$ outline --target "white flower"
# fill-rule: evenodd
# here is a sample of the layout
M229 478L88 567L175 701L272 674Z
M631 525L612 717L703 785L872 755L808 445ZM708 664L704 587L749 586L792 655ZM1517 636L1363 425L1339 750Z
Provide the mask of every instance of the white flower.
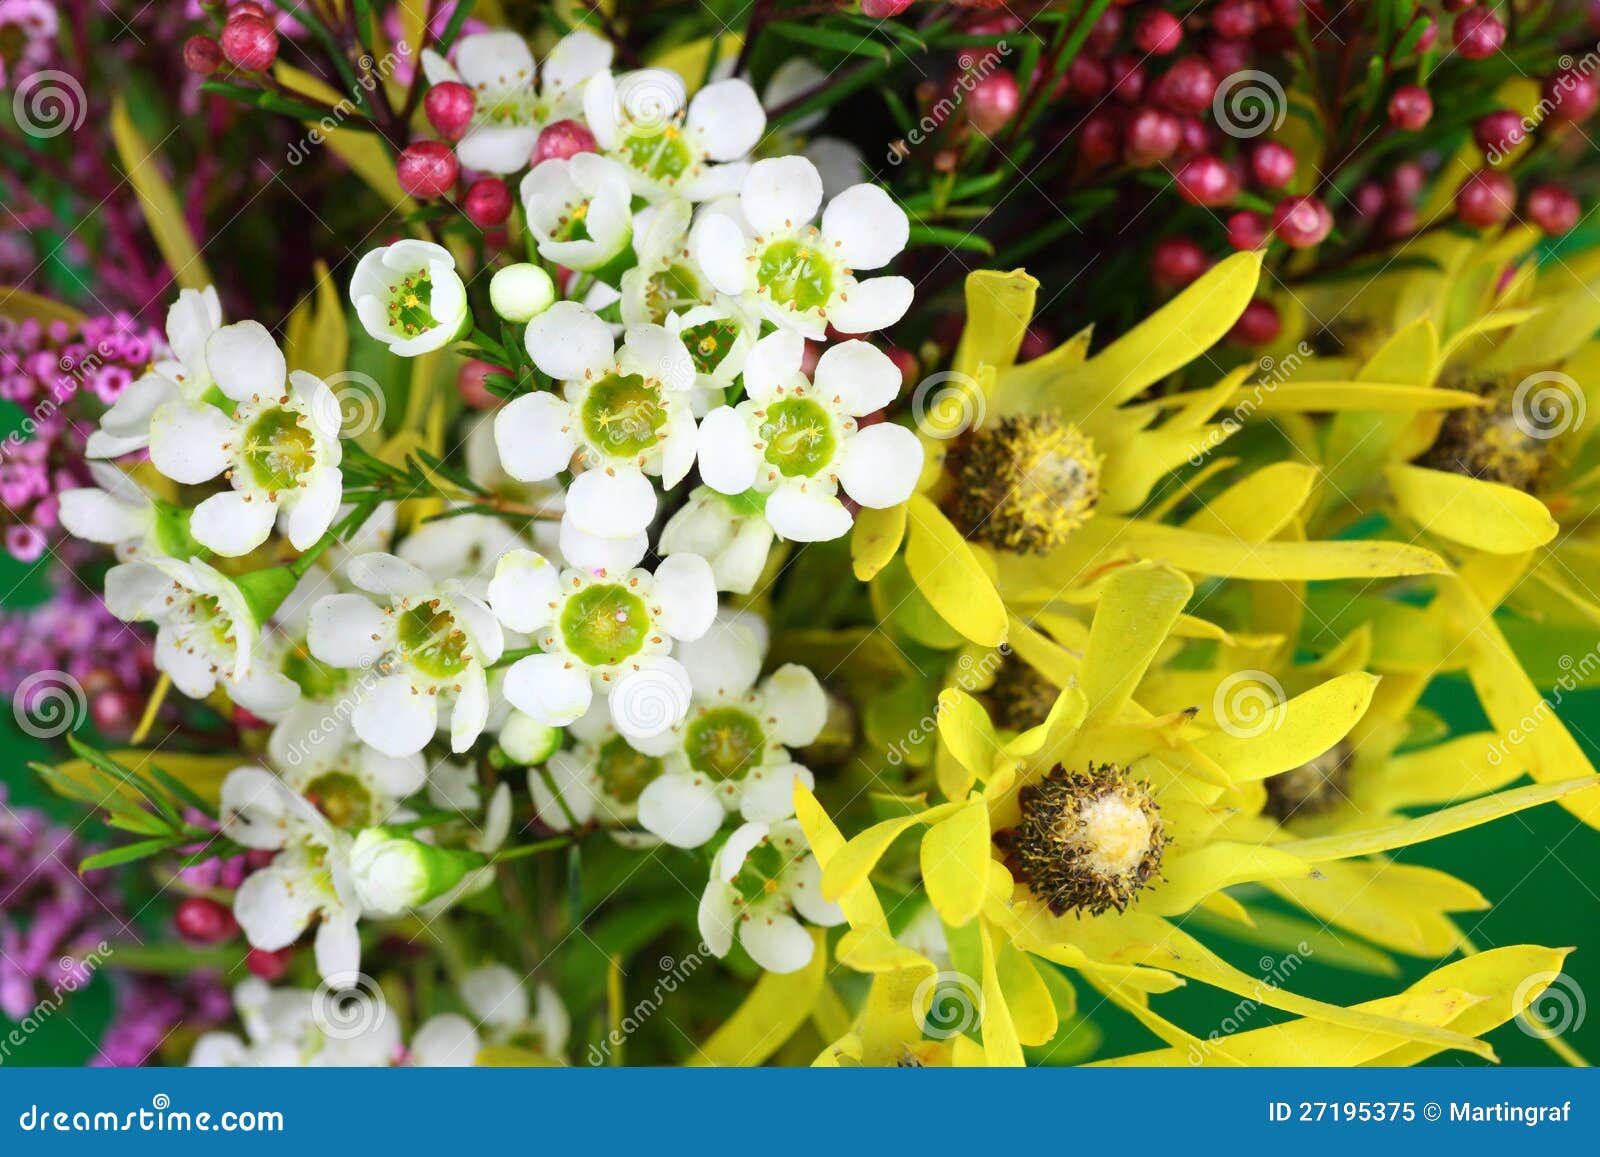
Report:
M345 1016L328 1005L340 998L324 989L271 988L260 978L248 977L234 989L234 1007L247 1032L244 1038L229 1032L207 1032L198 1039L187 1063L191 1067L321 1067L388 1066L395 1061L401 1045L399 1024L385 1003L361 988L353 998L362 1002L350 1024L340 1021L338 1034L330 1034L319 1020L319 1003L324 1023L332 1015Z
M114 458L148 446L150 421L157 409L176 398L198 402L212 385L205 355L208 340L221 325L221 307L215 288L207 286L203 291L184 289L168 310L165 334L173 356L156 360L151 370L126 387L102 417L100 427L88 440L86 452L92 458Z
M803 157L784 157L753 163L741 186L739 204L745 227L727 213L706 214L696 223L691 238L691 254L719 291L749 302L775 324L820 340L828 324L845 333L870 333L894 324L904 315L912 300L912 284L904 277L880 277L858 282L853 271L879 268L889 263L904 247L910 231L906 215L882 188L865 183L846 190L829 203L818 228L811 224L822 201L822 182L815 166Z
M855 419L874 413L894 400L901 386L901 372L886 355L863 341L851 340L829 347L818 361L812 383L800 372L805 343L794 331L779 330L758 342L746 361L743 379L748 399L735 408L725 406L707 415L700 426L700 473L705 483L723 494L736 495L751 490L767 495L765 519L780 536L801 541L824 541L839 537L851 528L851 516L836 495L840 486L860 505L875 508L891 507L909 499L922 467L923 449L917 437L904 427L884 422L860 427Z
M290 788L313 803L328 820L339 828L352 829L387 823L401 802L422 788L427 778L427 764L419 753L391 757L357 738L347 718L296 710L274 728L268 740L268 758Z
M164 557L148 557L113 567L106 576L105 601L110 612L125 621L150 621L157 625L155 663L183 693L194 699L204 699L221 683L235 703L266 719L289 708L298 697L298 688L288 679L254 658L261 628L239 586L199 559L186 562Z
M718 589L740 594L749 594L764 571L774 537L773 531L762 513L759 497L725 496L705 485L692 490L685 505L670 518L661 532L659 546L663 554L690 553L702 556L711 564Z
M544 724L513 708L498 732L497 744L512 763L527 766L539 764L551 757L559 747L563 736L561 729Z
M638 750L611 725L606 705L596 700L584 715L567 728L577 741L573 748L550 753L544 767L529 767L528 784L541 822L559 832L594 823L610 828L626 828L637 819L640 793L664 771L664 760Z
M760 333L761 322L724 298L717 304L692 307L683 312L669 315L666 324L668 330L678 336L688 350L696 368L696 387L716 404L723 400L722 392L731 386L743 371L745 362Z
M504 267L494 273L490 282L490 298L492 307L501 319L523 325L551 306L556 299L556 288L550 275L539 266L525 261Z
M765 131L766 117L754 92L743 80L725 80L701 87L685 110L685 87L682 78L667 69L648 68L614 78L609 71L597 73L584 89L584 112L599 147L624 165L634 193L652 200L674 195L696 202L732 193L745 173L745 165L732 163L746 157Z
M483 514L471 513L435 519L424 523L406 536L394 553L420 569L437 582L455 579L474 597L482 601L495 562L508 550L527 547L529 543L502 519Z
M484 866L484 856L472 851L438 847L408 835L378 826L360 831L349 854L349 873L355 890L365 909L384 915L394 915L413 910L454 890L469 874Z
M360 944L357 926L363 910L349 873L349 838L333 828L309 802L291 790L276 776L262 768L238 767L222 783L219 815L222 833L245 848L277 851L271 863L249 874L235 893L233 912L251 946L273 952L294 943L314 920L319 921L314 946L319 974L329 981L354 974L360 966Z
M735 830L713 859L711 877L698 909L699 930L706 945L718 956L726 956L736 937L757 964L770 972L786 973L800 970L810 962L815 948L812 936L794 913L813 925L832 926L843 922L844 914L837 904L822 898L821 871L797 822L788 820L774 824L748 823Z
M542 125L576 116L581 110L580 94L585 80L610 66L613 54L611 43L580 29L561 39L544 61L536 86L534 60L525 41L516 32L498 31L461 37L456 47L453 66L432 49L422 52L423 69L431 85L455 80L472 88L476 102L470 127L454 148L463 167L498 174L514 173L528 165Z
M817 109L770 133L758 150L759 155L770 157L801 153L816 166L822 179L824 194L830 198L865 180L866 168L862 152L854 145L838 137L825 136L804 138L826 119L826 109ZM793 56L781 63L772 73L762 96L764 108L771 110L814 91L829 78L827 71L807 56Z
M622 274L620 281L622 319L629 324L656 323L665 325L672 312L715 301L716 289L688 256L687 243L694 209L687 201L675 198L647 206L634 216L633 228L634 266Z
M114 548L118 558L125 561L139 552L141 548L153 547L160 553L157 511L150 498L135 481L116 467L100 461L91 461L87 464L96 486L64 490L60 495L59 516L64 529L77 537Z
M516 397L495 415L495 436L505 471L526 482L551 478L569 468L576 452L585 468L568 489L564 519L585 535L631 542L631 564L643 556L645 531L656 515L656 493L646 474L659 475L667 488L678 484L695 462L695 421L688 402L696 371L686 346L660 325L629 326L621 349L614 349L609 327L583 306L562 301L535 319L526 330L528 351L540 370L564 383L563 398L546 391Z
M595 153L580 153L570 158L546 160L528 173L521 182L520 195L529 227L542 258L578 271L598 272L627 252L632 236L631 196L626 170L614 161Z
M472 1065L485 1044L527 1049L552 1059L562 1058L570 1032L570 1018L558 996L548 984L540 984L536 991L537 1010L531 1012L527 993L515 972L503 965L490 963L463 976L459 992L472 1017L451 1013L436 1015L423 1024L410 1042L411 1063L427 1067L463 1067Z
M189 530L197 542L227 558L246 554L264 543L281 513L293 547L306 551L331 526L342 497L339 405L325 383L304 371L288 372L284 357L268 331L256 321L245 321L218 329L207 342L206 363L218 389L231 401L228 409L203 401L170 400L156 411L150 422L150 460L163 475L185 484L201 484L223 473L232 489L206 498L194 509Z
M771 822L793 815L793 784L814 785L811 772L791 759L787 746L806 746L815 740L827 718L827 699L814 675L804 667L788 663L757 684L765 647L764 626L750 615L722 612L711 630L699 639L679 646L677 654L690 676L694 702L685 720L668 733L638 744L648 752L665 757L665 770L645 786L638 802L638 819L646 829L678 847L696 847L710 839L728 813L737 812L749 821Z
M520 659L507 674L503 693L514 706L543 724L565 727L588 711L596 689L607 695L613 724L632 739L657 735L679 722L689 708L690 686L686 670L670 653L674 642L696 639L709 628L716 610L716 592L709 564L693 554L666 557L653 575L638 569L612 577L573 570L560 571L542 556L530 551L512 551L500 560L488 597L498 618L511 630L532 634L544 653Z
M349 693L355 703L352 720L356 733L366 742L393 757L419 752L437 730L440 698L454 701L449 716L452 751L465 752L484 729L489 711L486 669L497 661L503 648L503 631L487 607L452 580L437 584L425 572L393 555L374 553L359 556L349 563L349 580L357 587L387 600L380 608L362 594L334 594L319 601L311 611L308 645L315 658L334 667L362 669L363 673Z
M465 333L471 322L466 292L449 251L431 242L405 239L369 252L362 257L351 280L350 295L360 321L368 334L387 345L391 353L409 358L441 348Z

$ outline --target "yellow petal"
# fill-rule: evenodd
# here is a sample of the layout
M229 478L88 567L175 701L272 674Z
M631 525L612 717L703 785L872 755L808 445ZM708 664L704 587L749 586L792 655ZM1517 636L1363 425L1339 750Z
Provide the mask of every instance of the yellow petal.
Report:
M759 1066L781 1047L809 1018L822 987L827 967L827 949L824 929L810 929L815 947L810 962L800 970L790 973L764 973L741 1005L703 1045L698 1046L687 1063L694 1066Z
M997 949L996 962L999 986L1004 993L1015 1031L1021 1044L1035 1046L1046 1044L1055 1037L1059 1024L1056 1003L1049 988L1029 957L1002 939Z
M959 689L951 688L940 693L936 715L940 737L953 756L978 779L987 779L992 769L993 762L1000 749L992 724L987 713L979 702Z
M1447 804L1501 788L1521 775L1521 764L1506 756L1504 741L1489 731L1460 736L1430 747L1390 757L1368 774L1361 767L1352 777L1352 792L1359 795L1364 808L1382 813L1423 805Z
M178 198L160 170L158 155L142 137L128 112L124 97L119 94L114 100L111 112L110 130L120 163L136 195L153 238L176 282L182 288L200 290L212 284L211 274L188 227Z
M85 315L77 309L23 289L9 286L0 286L0 315L15 320L36 320L43 324L59 321L75 327L85 321Z
M919 589L946 621L970 640L986 646L998 646L1005 638L1007 621L1005 607L994 584L970 546L940 510L924 496L915 494L908 504L909 519L905 557L906 564Z
M982 990L984 1001L982 1012L982 1034L986 1063L992 1067L1021 1067L1024 1063L1021 1045L998 972L992 935L986 921L979 921L979 930L983 969Z
M851 553L854 572L857 579L863 582L869 581L887 564L897 551L905 535L907 516L906 504L883 509L863 508L857 512L851 534Z
M857 887L865 883L872 870L897 837L915 825L936 823L965 805L950 802L913 815L892 818L873 825L849 840L824 867L823 894L828 899L839 900Z
M952 364L953 373L971 376L983 363L1001 370L1013 365L1031 315L1039 282L1025 271L1018 269L1007 273L991 270L979 270L968 275L965 285L966 321Z
M319 260L315 266L316 285L313 294L303 299L291 314L285 326L284 353L290 367L327 379L344 370L347 366L348 338L342 296L325 263Z
M1185 576L1167 567L1138 564L1118 569L1107 581L1094 616L1080 674L1080 686L1086 699L1090 719L1113 717L1125 704L1168 635L1194 588Z
M1242 672L1272 681L1263 694L1252 689L1258 684L1219 685L1215 705L1219 730L1198 740L1194 746L1225 769L1236 783L1257 780L1297 767L1327 752L1345 736L1366 710L1379 679L1367 672L1352 672L1323 683L1290 700L1271 703L1270 697L1281 696L1282 688L1264 672Z
M1461 932L1445 913L1485 909L1489 904L1475 889L1435 869L1377 860L1322 861L1316 876L1300 880L1285 879L1270 882L1267 888L1322 920L1385 947L1418 956L1447 956L1461 945Z
M812 792L797 780L794 789L796 819L800 824L819 866L825 870L833 859L845 847L845 841ZM859 886L836 898L853 929L871 928L886 924L883 911L870 885Z
M988 809L983 798L974 798L949 817L932 826L922 840L920 860L923 880L930 901L947 924L958 926L966 924L981 910L985 896L990 856L990 837Z
M1321 580L1446 573L1449 567L1434 552L1407 544L1380 540L1242 543L1220 537L1137 520L1097 519L1084 529L1099 527L1117 547L1182 570L1210 576L1273 581Z
M1184 854L1178 848L1163 865L1164 882L1158 885L1140 905L1155 915L1178 916L1187 913L1209 894L1235 884L1259 882L1278 878L1306 876L1311 870L1311 865L1301 858L1264 845L1216 841Z
M1431 410L1481 406L1486 403L1481 396L1468 391L1432 388L1404 383L1361 381L1295 381L1270 387L1244 386L1232 398L1235 406L1253 402L1253 414L1336 413L1350 411L1409 413Z
M1317 477L1316 468L1292 462L1282 462L1266 466L1228 488L1185 522L1185 528L1194 532L1235 538L1245 542L1263 542L1276 536L1298 512L1308 498Z
M1498 554L1516 554L1541 546L1555 536L1558 526L1545 504L1533 496L1509 486L1464 475L1396 463L1385 470L1390 489L1404 512L1429 530L1476 549Z

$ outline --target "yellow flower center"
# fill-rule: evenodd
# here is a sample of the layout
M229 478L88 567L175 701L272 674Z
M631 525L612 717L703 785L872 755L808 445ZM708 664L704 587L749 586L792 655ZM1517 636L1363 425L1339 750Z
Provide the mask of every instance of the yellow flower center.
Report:
M957 475L953 495L953 518L968 537L1010 551L1044 553L1059 547L1092 516L1100 493L1100 459L1091 440L1075 426L1053 414L1006 417L994 425L973 430L952 456Z

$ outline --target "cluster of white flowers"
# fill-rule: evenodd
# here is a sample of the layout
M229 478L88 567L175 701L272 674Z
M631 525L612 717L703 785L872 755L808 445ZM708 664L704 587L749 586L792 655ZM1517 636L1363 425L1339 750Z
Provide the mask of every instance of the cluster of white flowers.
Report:
M849 532L855 507L891 507L910 497L924 462L919 438L881 414L902 389L901 370L866 337L902 318L913 292L904 277L864 275L889 263L908 242L908 218L879 187L839 180L852 163L833 142L810 143L823 167L798 154L794 137L768 132L762 102L743 78L719 78L690 96L681 77L659 68L613 75L609 45L584 32L567 37L539 69L521 37L499 32L462 38L449 61L428 54L427 77L469 84L477 113L456 148L464 167L521 178L527 261L469 272L464 248L407 238L363 255L349 284L353 318L399 359L465 343L516 351L507 402L469 430L463 472L486 492L535 496L550 522L491 509L426 508L422 522L360 467L327 383L289 366L271 331L253 320L225 324L215 291L184 291L167 318L171 353L124 393L91 439L102 485L63 496L63 522L77 535L118 547L106 601L116 615L157 625L157 664L185 696L226 698L273 728L261 764L238 768L222 787L222 834L272 858L237 889L234 911L252 946L276 951L314 927L317 966L330 981L359 969L362 921L442 908L490 882L497 856L550 834L604 828L625 846L705 847L711 862L700 916L708 945L725 955L737 939L762 967L790 972L812 958L810 925L838 924L792 812L794 787L813 778L793 753L819 738L829 701L813 672L791 663L766 672L766 623L718 603L757 590L776 540L824 541ZM301 1000L253 993L262 1040L209 1043L223 1060L306 1051ZM507 1030L487 1013L417 1034L463 1056ZM539 134L553 122L577 119L597 149L538 161ZM782 68L768 99L781 100L809 82L808 64ZM520 810L511 793L525 776L531 798ZM387 1057L400 1047L387 1036L367 1043Z

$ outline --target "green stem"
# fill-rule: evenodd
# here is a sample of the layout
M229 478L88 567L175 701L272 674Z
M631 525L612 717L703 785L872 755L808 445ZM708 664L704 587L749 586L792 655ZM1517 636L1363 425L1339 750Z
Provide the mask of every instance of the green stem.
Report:
M565 847L571 844L573 839L570 834L526 845L504 849L491 856L490 863L495 865L520 859Z

